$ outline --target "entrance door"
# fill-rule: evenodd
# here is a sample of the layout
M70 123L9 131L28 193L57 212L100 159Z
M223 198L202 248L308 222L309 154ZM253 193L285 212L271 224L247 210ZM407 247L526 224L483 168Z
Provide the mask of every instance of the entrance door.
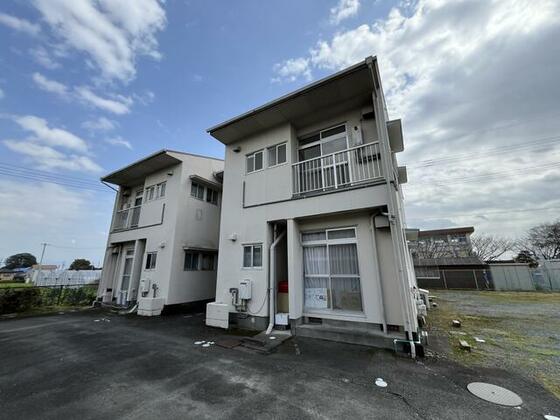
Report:
M125 250L124 262L122 274L121 283L119 294L118 304L122 305L126 305L128 298L128 291L130 284L130 280L132 272L133 261L134 255L134 248Z
M304 233L302 235L304 263L304 303L306 312L329 311L362 312L362 300L357 251L356 233L355 228L343 228Z

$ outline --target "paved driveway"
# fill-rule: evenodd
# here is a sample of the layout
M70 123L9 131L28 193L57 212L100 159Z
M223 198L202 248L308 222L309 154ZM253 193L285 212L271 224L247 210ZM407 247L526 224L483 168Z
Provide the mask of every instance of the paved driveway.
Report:
M495 369L470 370L447 361L426 359L420 363L398 357L389 352L358 346L301 338L285 341L275 354L266 355L215 346L204 348L194 345L195 340L217 340L222 332L204 327L202 315L179 315L156 318L126 317L91 310L54 316L0 321L0 419L99 419L128 418L132 419L179 418L360 418L405 419L430 418L453 419L542 419L544 414L560 415L560 402L538 385L514 374ZM520 408L502 407L477 399L464 388L470 381L485 381L506 387L518 393L525 402ZM375 377L381 377L389 383L387 389L374 386Z

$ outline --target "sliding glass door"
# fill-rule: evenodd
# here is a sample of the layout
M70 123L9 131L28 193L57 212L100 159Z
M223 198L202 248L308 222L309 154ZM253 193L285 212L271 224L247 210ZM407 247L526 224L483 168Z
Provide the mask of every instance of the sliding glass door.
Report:
M306 312L321 311L362 311L362 301L355 228L345 228L302 233L304 265L304 302Z

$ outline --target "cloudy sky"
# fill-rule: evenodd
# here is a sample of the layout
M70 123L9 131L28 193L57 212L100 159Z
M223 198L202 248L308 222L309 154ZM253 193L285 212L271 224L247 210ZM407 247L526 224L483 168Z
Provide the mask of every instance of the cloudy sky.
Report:
M163 147L222 157L224 148L205 133L206 128L370 56L377 54L391 118L402 118L407 150L398 157L410 170L405 192L408 226L432 228L473 224L478 231L515 237L534 224L558 218L560 210L560 2L556 0L402 0L284 0L280 1L88 0L4 0L0 6L0 260L16 252L40 253L40 242L48 242L46 262L68 264L76 257L87 257L97 264L101 261L112 209L113 192L98 182L100 176Z

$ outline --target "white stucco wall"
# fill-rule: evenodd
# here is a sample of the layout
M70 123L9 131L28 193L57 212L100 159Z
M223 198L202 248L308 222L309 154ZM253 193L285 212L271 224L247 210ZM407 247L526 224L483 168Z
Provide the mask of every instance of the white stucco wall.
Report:
M178 153L168 152L183 162L150 174L145 180L144 188L166 180L166 193L164 198L147 201L145 192L138 228L110 233L108 241L108 247L120 246L124 243L133 243L138 240L145 240L145 247L140 272L140 279L146 279L158 287L157 296L164 298L166 304L181 303L214 298L216 271L183 272L184 256L183 246L194 243L217 250L220 214L220 205L216 206L190 197L190 176L194 174L213 181L213 174L223 169L223 161L214 159ZM109 284L113 284L114 294L119 290L121 269L107 270L99 287L98 296L100 296ZM155 269L146 269L146 253L157 251L157 260ZM202 217L199 221L196 217L197 208L202 210ZM135 187L129 200L134 201ZM117 197L119 209L122 198ZM112 258L107 256L106 261L111 262ZM131 280L131 288L135 282ZM113 278L107 278L112 273Z
M370 227L370 216L387 203L387 188L384 184L372 185L362 188L347 190L294 200L292 199L292 185L291 164L297 161L297 136L345 122L350 133L349 147L355 146L358 137L353 134L353 127L360 124L361 110L355 110L312 126L296 128L288 124L277 127L226 147L223 206L221 218L220 247L216 301L230 305L230 311L234 313L229 288L238 287L240 279L252 280L252 298L249 302L248 314L263 317L268 316L267 292L268 280L269 246L271 242L270 222L287 219L287 240L290 318L297 319L303 315L303 270L300 231L304 229L355 226L358 230L358 247L360 270L362 281L364 315L353 320L380 324L384 321L380 304L379 270L383 279L383 296L387 309L387 324L402 325L401 299L396 283L391 239L383 231L373 236ZM284 140L288 142L288 163L279 167L267 168L266 149L264 155L264 170L246 175L245 163L246 155L276 144ZM242 269L243 244L263 243L263 265L261 269ZM372 120L367 120L362 127L367 126L362 142L375 141L376 131ZM374 239L379 249L379 269L373 243ZM237 153L232 150L241 146L241 151ZM238 238L232 242L231 237Z

